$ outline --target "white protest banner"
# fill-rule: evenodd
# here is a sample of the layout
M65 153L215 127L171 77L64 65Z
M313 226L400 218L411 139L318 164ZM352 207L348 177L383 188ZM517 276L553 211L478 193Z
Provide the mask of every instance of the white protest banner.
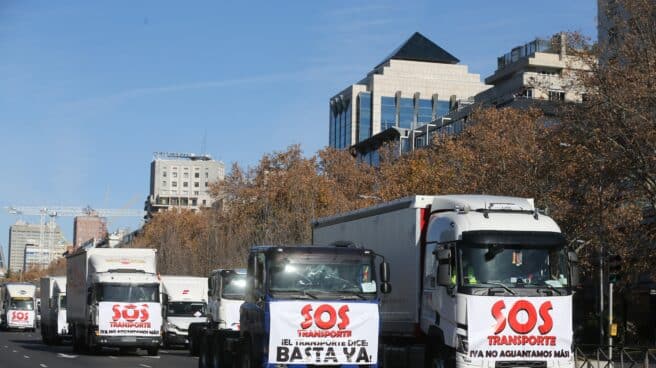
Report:
M99 302L99 320L98 322L100 334L104 336L159 336L162 324L161 311L159 303L132 303L110 302Z
M572 324L572 296L544 297L507 297L467 296L468 324L468 358L473 359L514 360L571 360L573 355L571 350L573 333Z
M371 303L356 303L292 301L281 301L270 303L270 322L269 363L326 365L347 364L367 365L377 363L377 359L379 324L378 305Z

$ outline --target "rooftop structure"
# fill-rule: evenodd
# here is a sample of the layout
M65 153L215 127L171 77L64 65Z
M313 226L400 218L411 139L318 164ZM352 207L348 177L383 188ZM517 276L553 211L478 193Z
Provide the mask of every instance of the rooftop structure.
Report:
M449 112L449 99L470 97L489 87L481 83L479 74L469 74L467 66L458 64L459 60L427 38L419 33L415 33L356 84L350 85L330 99L329 128L329 145L334 148L343 149L368 139L372 136L390 128L411 129L430 122Z
M195 210L213 205L214 200L210 194L210 184L222 180L225 176L225 166L223 162L214 160L208 155L198 155L191 153L170 153L156 152L151 163L150 178L150 192L145 204L145 208L149 215L159 211L174 208L181 208Z

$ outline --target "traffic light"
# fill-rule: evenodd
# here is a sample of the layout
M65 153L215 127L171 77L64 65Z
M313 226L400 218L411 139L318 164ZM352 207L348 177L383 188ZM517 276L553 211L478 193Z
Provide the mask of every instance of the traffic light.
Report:
M621 256L614 254L610 254L607 259L609 274L609 282L616 283L621 273Z

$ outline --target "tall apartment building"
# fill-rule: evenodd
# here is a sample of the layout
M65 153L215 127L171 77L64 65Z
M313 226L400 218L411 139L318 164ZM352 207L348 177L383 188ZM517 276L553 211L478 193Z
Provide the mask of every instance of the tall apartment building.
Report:
M9 261L8 268L13 272L19 272L24 270L25 254L25 249L28 244L36 244L42 247L48 247L51 243L55 248L66 245L66 241L58 224L50 223L44 225L36 224L29 224L23 221L19 221L10 227L9 234Z
M4 251L1 243L0 246L0 277L4 277L6 273L7 266L4 255Z
M225 178L225 166L223 162L214 160L208 155L183 154L175 153L156 153L151 165L150 176L150 193L146 201L145 210L150 214L164 209L177 208L183 208L197 210L203 207L209 207L213 205L214 201L209 192L211 184Z
M106 219L99 216L89 215L87 216L78 216L74 218L74 227L73 242L74 248L78 248L82 244L92 239L98 242L106 238L108 233L107 228Z
M480 82L480 75L469 73L467 65L460 65L458 59L419 33L415 33L397 49L379 64L363 79L355 84L349 86L330 99L329 128L329 146L340 149L350 147L390 128L404 129L408 130L431 122L449 111L450 100L457 98L469 98L489 87Z

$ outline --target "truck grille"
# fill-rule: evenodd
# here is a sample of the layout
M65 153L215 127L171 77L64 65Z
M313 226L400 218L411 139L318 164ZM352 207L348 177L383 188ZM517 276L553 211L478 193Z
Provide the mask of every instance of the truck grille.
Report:
M495 364L495 368L547 368L547 361L497 361Z

